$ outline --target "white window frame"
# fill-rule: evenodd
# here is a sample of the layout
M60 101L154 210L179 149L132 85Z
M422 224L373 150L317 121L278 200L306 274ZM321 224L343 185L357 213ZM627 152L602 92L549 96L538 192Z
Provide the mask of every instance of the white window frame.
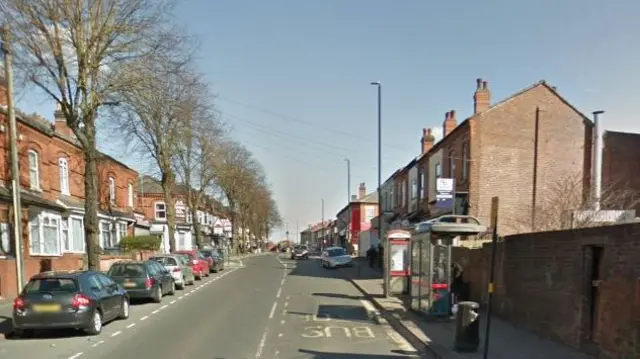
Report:
M455 156L454 152L450 152L449 155L449 178L455 179L456 177L456 165Z
M436 179L441 178L442 174L441 166L440 162L439 162L435 164L435 177Z
M58 160L59 173L60 181L60 190L63 195L70 195L69 172L68 161L66 157L60 157Z
M125 222L117 222L118 241L118 245L122 239L123 238L127 236L128 228L128 224Z
M111 176L108 178L109 194L109 201L111 205L115 205L116 204L115 191L115 178Z
M100 247L104 249L110 249L117 248L122 238L120 230L122 225L127 226L126 222L122 222L120 221L114 222L114 220L99 220L100 240ZM106 248L105 243L104 230L103 225L107 224L109 228L108 231L110 235L111 242L111 246L107 247Z
M62 248L61 235L62 225L61 227L62 218L60 214L49 212L42 212L30 220L28 226L29 230L29 250L31 256L38 256L57 257L62 255ZM52 220L56 220L57 224L56 238L57 246L57 253L34 252L33 247L33 237L32 232L34 223L34 219L37 223L37 227L41 248L45 247L44 246L44 238L43 229L44 225L43 223L44 219Z
M84 230L84 220L82 216L74 215L70 215L68 219L62 221L67 224L67 235L68 239L69 247L73 247L74 240L73 233L73 221L80 221L82 230L81 229L82 242L82 248L68 248L65 244L63 240L62 245L62 249L64 253L85 253L86 243L85 245Z
M418 189L417 178L413 178L412 181L411 193L411 197L412 199L416 199L418 196Z
M427 192L425 180L426 178L424 171L420 171L420 188L419 190L420 194L420 198L424 198L428 197L426 195Z
M28 158L29 178L29 184L31 189L36 190L41 190L40 183L39 160L39 153L31 148L27 153ZM31 160L33 156L33 161ZM35 176L35 181L34 179Z
M128 193L128 206L132 208L134 207L134 194L133 185L132 183L128 183L128 189L127 187Z
M157 220L166 220L167 218L167 207L165 202L163 201L156 201L158 202L154 202L154 218ZM162 211L158 209L158 205L162 205L163 207ZM159 217L158 214L159 213L164 213L164 215L163 217Z

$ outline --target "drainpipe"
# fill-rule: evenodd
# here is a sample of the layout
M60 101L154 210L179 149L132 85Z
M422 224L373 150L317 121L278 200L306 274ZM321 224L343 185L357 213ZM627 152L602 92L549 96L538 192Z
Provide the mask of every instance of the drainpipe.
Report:
M593 208L596 212L600 210L602 175L602 140L599 115L603 114L605 112L601 110L593 112L594 124L593 132L594 142L594 149L593 172L592 170L593 180L592 194L593 202Z

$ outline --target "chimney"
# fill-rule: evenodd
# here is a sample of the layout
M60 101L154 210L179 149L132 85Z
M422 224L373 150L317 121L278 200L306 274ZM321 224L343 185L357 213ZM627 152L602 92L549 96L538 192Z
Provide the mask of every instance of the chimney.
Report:
M60 105L59 103L56 103L56 106L54 114L54 128L56 133L64 136L73 138L74 136L73 132L68 126Z
M456 115L455 110L448 111L450 112L445 113L445 119L443 123L443 138L447 136L449 134L456 128L457 124Z
M359 195L358 199L361 199L365 197L366 195L366 187L364 182L361 182L359 186Z
M427 129L423 129L423 135L421 139L421 153L424 154L428 152L433 146L435 141L435 137L432 135L432 131L431 128Z
M483 81L480 77L477 80L477 88L474 94L474 115L484 111L488 109L490 105L490 92L487 81Z
M352 195L351 197L351 201L357 201L358 199L357 195Z

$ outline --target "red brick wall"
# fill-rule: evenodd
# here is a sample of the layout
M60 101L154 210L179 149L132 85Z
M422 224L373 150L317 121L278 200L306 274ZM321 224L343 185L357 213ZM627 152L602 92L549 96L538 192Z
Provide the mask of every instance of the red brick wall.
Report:
M597 350L605 358L634 358L640 356L640 342L636 339L640 334L640 272L640 245L640 223L592 228L569 231L543 232L510 236L497 246L495 276L494 313L515 324L568 345L587 351ZM453 260L465 266L465 279L470 282L472 299L485 303L491 251L490 243L481 248L472 250L456 248L453 252ZM590 262L588 247L596 245L604 248L599 299L596 312L597 328L591 340L589 322L589 300L590 276L588 266Z
M505 235L531 231L531 220L533 191L535 122L536 118L536 108L539 108L539 134L537 168L537 194L536 207L539 212L544 210L545 202L551 200L551 196L558 195L552 191L560 182L581 177L588 184L591 161L591 123L587 121L544 85L539 85L473 118L471 125L471 155L472 169L470 182L470 214L476 216L484 223L489 223L491 197L500 196L500 212L499 233ZM582 182L577 190L581 192L588 188Z
M640 194L640 134L606 131L603 136L602 177L602 185L605 198L607 192L634 191ZM640 203L635 203L636 215L640 215ZM637 201L637 198L628 198L633 202Z

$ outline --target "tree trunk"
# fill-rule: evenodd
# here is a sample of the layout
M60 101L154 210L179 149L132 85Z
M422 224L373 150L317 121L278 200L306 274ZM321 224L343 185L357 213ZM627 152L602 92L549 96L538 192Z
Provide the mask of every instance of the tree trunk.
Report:
M203 248L203 239L202 234L200 230L202 225L198 221L197 212L200 202L201 195L198 193L194 194L191 188L188 192L187 201L189 210L192 214L192 223L194 230L196 239L196 243L199 249Z
M173 199L173 193L174 185L173 174L167 171L163 171L161 180L161 184L163 189L167 215L167 221L169 229L169 252L173 252L177 250L176 242L175 237L176 221L175 210L175 203Z
M236 220L235 211L235 205L234 201L227 196L228 197L229 207L231 210L229 214L230 219L231 223L231 244L233 248L236 248L236 254L238 254L237 248L236 227L235 218Z
M85 212L84 217L85 239L87 258L87 266L89 270L100 271L100 254L98 218L99 201L98 190L97 152L94 146L87 146L84 150L85 174L84 180L85 192Z

